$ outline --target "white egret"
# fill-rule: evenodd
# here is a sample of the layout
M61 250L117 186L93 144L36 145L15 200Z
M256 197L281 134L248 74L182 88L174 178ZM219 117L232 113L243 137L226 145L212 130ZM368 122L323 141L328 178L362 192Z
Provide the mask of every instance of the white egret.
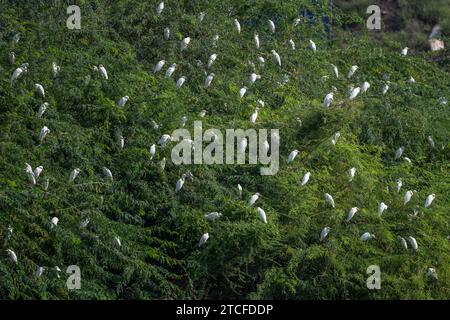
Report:
M216 212L212 212L210 213L206 214L205 213L204 218L209 221L214 221L218 219L222 216L222 213Z
M153 72L156 73L160 71L163 67L166 61L164 60L160 60L155 66Z
M156 145L154 144L152 144L149 149L150 156L150 160L152 160L156 153Z
M402 179L400 178L398 178L396 182L397 192L399 192L402 186Z
M191 40L191 38L189 37L187 37L183 39L180 44L180 50L183 51L187 48Z
M27 163L25 164L26 166L25 171L29 179L31 184L35 185L36 183L36 178L33 171L32 167Z
M208 59L207 67L210 68L211 68L211 67L214 63L217 58L217 54L215 53L214 53L210 55Z
M51 220L51 226L52 228L57 226L58 222L59 222L59 218L55 217L54 216Z
M72 170L69 177L69 183L73 182L78 175L80 174L81 170L78 168L76 168Z
M243 87L239 90L240 99L241 98L243 98L246 93L247 89L247 87L245 86Z
M262 208L258 207L257 206L257 211L262 221L266 224L267 224L267 217L265 212Z
M45 98L45 91L42 85L37 83L35 84L35 88L40 97Z
M316 52L316 44L311 40L309 40L309 45L311 49L312 49L315 54Z
M177 80L176 85L177 88L181 88L186 80L186 78L187 77L183 76L181 77Z
M358 95L360 93L361 89L360 87L355 87L357 88L353 88L351 91L349 98L349 100L351 100L355 99Z
M262 79L261 78L261 76L256 74L257 73L252 73L250 76L250 83L252 84L256 82L256 80Z
M106 167L103 167L102 169L103 173L106 177L108 179L112 181L113 180L113 176L111 171Z
M321 232L320 237L320 241L323 241L328 235L330 231L330 228L328 227L324 227Z
M27 72L28 70L26 66L22 67L21 65L20 67L16 68L13 73L11 77L11 82L18 79L22 74Z
M205 244L209 238L209 233L206 233L202 235L199 242L199 247L202 247L204 244L205 246Z
M219 35L217 34L216 33L213 37L213 46L216 46L217 44L218 39L219 41Z
M340 132L338 130L334 135L332 139L331 140L332 144L335 145L336 145L338 140L339 140L340 136Z
M396 151L395 156L395 160L399 159L402 155L404 151L405 148L403 146L399 147Z
M334 208L335 208L335 205L333 197L328 193L325 193L325 198L326 202Z
M238 20L236 19L234 19L234 25L239 34L241 33L241 26Z
M15 53L13 52L9 52L8 59L11 65L13 65L15 62Z
M205 87L209 87L211 85L211 81L212 82L215 75L216 74L212 73L208 75L205 80Z
M418 245L417 241L414 237L410 236L408 237L408 241L413 249L416 251L418 250Z
M388 209L388 206L383 202L382 201L379 205L378 210L379 215L381 216L386 209Z
M403 157L403 158L408 164L412 164L412 162L410 158L408 157Z
M375 238L375 235L373 234L368 233L370 232L366 232L362 234L360 238L361 241L367 241L373 238Z
M358 66L354 65L350 68L350 69L347 77L350 78L352 77L358 68Z
M255 109L252 114L250 118L251 123L255 123L257 119L258 115L259 108L255 108Z
M117 236L115 236L114 239L115 242L120 248L122 245L120 238Z
M167 27L165 27L163 32L164 36L165 41L166 40L169 40L170 36L170 29Z
M124 138L122 135L119 135L117 139L117 143L119 148L122 149L124 148L125 139Z
M42 116L45 112L49 105L49 103L45 102L44 102L39 108L37 115L38 117L42 117Z
M172 137L171 136L167 134L163 134L160 138L158 142L156 143L162 146L164 146L170 141L172 141Z
M260 56L259 58L258 56L258 61L262 64L266 63L265 62L265 59L264 58Z
M433 280L438 280L438 278L435 268L429 267L427 270L426 276L435 279Z
M6 251L8 255L11 259L13 262L17 264L18 263L18 259L16 254L13 250L9 249L6 250Z
M165 168L166 162L166 158L164 157L159 163L160 166L163 171Z
M406 250L408 249L408 245L407 242L403 237L399 236L398 237L398 238L402 247Z
M332 92L331 92L327 94L324 99L323 104L324 107L327 108L331 105L332 102L334 97L334 93Z
M238 194L239 198L242 198L242 193L243 189L241 185L239 183L237 186Z
M157 15L161 15L161 14L165 7L164 3L163 1L159 3L156 10L157 11Z
M300 151L296 149L292 151L291 152L288 157L287 163L289 164L290 163L295 159L299 152Z
M331 64L331 65L333 69L334 75L335 73L336 78L339 78L339 72L337 66L333 64Z
M347 222L349 222L358 211L360 209L357 207L353 207L349 210L347 218Z
M281 67L281 60L280 56L275 50L271 50L271 52L273 56L273 57L278 65Z
M102 64L99 64L98 68L97 69L100 73L101 77L106 80L108 80L108 74L106 69L105 68Z
M179 192L182 188L185 182L187 176L185 175L187 174L183 174L179 180L177 182L175 188L175 193Z
M311 174L312 173L309 172L305 173L303 177L301 182L301 186L303 186L307 184L310 178Z
M206 12L200 12L198 18L200 23L201 22L204 20L206 14L204 13Z
M349 177L349 182L352 182L354 177L356 173L356 169L357 168L354 167L350 168L347 172L347 173Z
M44 141L42 140L46 138L45 137L52 131L46 126L44 126L40 131L39 137L39 141Z
M117 103L119 107L124 107L128 100L129 100L129 96L128 95L123 97L117 102Z
M249 205L252 206L255 204L255 203L259 198L261 196L260 193L255 193L254 196L253 194L249 200Z
M424 207L427 208L431 205L435 198L435 194L433 192L432 194L428 195L425 202Z
M411 84L412 84L416 83L415 79L411 76L410 76L407 82Z
M401 54L404 56L406 56L408 53L409 48L407 47L406 47L402 49Z
M403 199L403 204L405 205L410 201L412 196L413 196L413 191L410 190L406 192Z
M382 89L382 94L385 95L389 89L389 85L390 83L388 80L384 85Z
M55 269L58 280L60 278L60 274L58 274L62 271L61 270L58 266L55 266L54 270Z
M207 110L203 110L199 113L199 117L204 118L206 116L207 112Z
M275 25L273 21L269 19L268 22L269 29L272 34L275 33Z
M43 166L41 165L37 167L36 167L33 173L34 173L34 175L37 181L37 179L38 179L40 175L43 170Z
M39 266L38 266L37 271L36 269L35 276L36 278L40 278L42 275L45 269L45 267Z
M370 86L369 82L366 81L362 84L361 89L362 93L366 93L367 91L370 87Z
M260 47L260 42L258 33L255 33L254 36L254 38L256 49L259 49Z
M53 78L56 78L58 73L59 73L60 69L60 66L57 65L56 62L52 62L52 74Z
M177 64L175 63L174 63L166 70L165 77L166 78L167 78L171 77L174 72L175 72Z
M433 140L432 136L428 136L427 139L428 142L433 149L435 146L434 140Z

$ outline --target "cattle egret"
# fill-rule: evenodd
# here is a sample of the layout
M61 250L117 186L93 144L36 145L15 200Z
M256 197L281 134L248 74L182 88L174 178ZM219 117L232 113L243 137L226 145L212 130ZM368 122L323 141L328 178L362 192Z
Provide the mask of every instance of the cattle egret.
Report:
M179 192L182 188L185 182L186 176L186 174L183 174L181 178L177 181L175 188L175 193Z
M117 143L119 148L122 149L124 148L124 145L125 141L123 136L121 135L119 135L117 139Z
M408 164L412 164L412 163L411 159L407 157L403 157L403 158Z
M273 21L269 19L268 22L269 29L272 34L275 33L275 25Z
M410 48L406 47L402 49L401 53L404 57L405 56L408 54L408 49Z
M234 19L234 25L239 34L241 33L241 26L238 20L236 19Z
M37 271L36 269L35 276L36 278L40 278L42 275L45 269L44 267L40 266L38 266Z
M199 113L199 117L204 118L206 116L207 112L207 110L203 110Z
M152 160L155 155L156 151L156 145L154 144L152 144L149 149L150 156L150 160Z
M49 105L49 103L45 102L39 107L39 109L37 115L38 117L42 117L42 116L45 112L47 108Z
M204 218L209 221L214 221L218 219L222 216L222 213L216 212L212 212L210 213L206 214L205 213Z
M111 171L106 167L103 167L102 169L103 173L106 177L107 178L112 181L113 180L113 176Z
M289 154L287 162L288 164L292 162L295 159L299 152L300 151L296 149L294 150Z
M428 195L425 202L424 207L427 208L431 205L435 198L435 194L434 193L429 195Z
M402 146L403 147L399 147L396 151L395 156L395 160L399 159L402 155L404 151L404 147Z
M37 181L37 179L38 179L40 175L43 170L43 166L42 165L37 167L36 167L33 173L34 173L34 175Z
M349 177L349 182L353 182L352 181L356 173L356 168L353 167L347 171L347 173Z
M250 76L250 84L252 84L256 82L256 80L262 79L261 78L261 76L254 73L253 72Z
M413 191L410 190L406 192L403 199L403 204L405 205L410 201L413 194Z
M160 60L155 66L153 72L156 73L160 71L163 67L165 63L165 60Z
M355 65L350 68L350 69L347 77L350 78L352 77L358 68L359 67Z
M164 157L159 163L160 166L163 171L165 168L166 162L166 158Z
M333 197L330 194L326 193L325 194L325 198L326 202L334 208L335 208L335 205Z
M433 278L434 280L438 280L438 278L435 268L433 268L429 267L427 270L427 274L426 272L427 277Z
M160 2L157 7L156 12L157 10L157 15L160 15L164 9L165 5L164 7L164 2Z
M60 70L60 66L57 65L56 62L52 62L52 74L53 78L56 78L58 73Z
M400 178L398 178L396 182L397 190L397 192L399 192L402 186L402 179Z
M277 64L281 67L281 59L279 55L275 50L271 50L271 52L273 56L273 57Z
M202 235L199 242L199 247L203 247L201 246L205 245L206 241L209 239L209 235L210 234L206 233Z
M255 108L255 109L252 114L250 118L251 123L255 123L257 119L258 113L259 108Z
M185 50L188 46L191 40L191 38L189 37L187 37L183 39L180 44L180 49L181 51Z
M42 85L37 83L36 85L35 83L35 88L40 97L45 98L45 91Z
M388 80L385 85L384 83L384 85L382 89L382 94L385 95L389 89L389 85L390 83Z
M365 241L367 241L373 238L375 238L375 235L373 234L368 233L370 232L366 232L362 234L360 238L360 240Z
M330 231L330 228L328 227L324 227L321 232L320 237L320 241L322 241L326 238Z
M157 144L162 145L160 146L165 146L168 142L172 140L172 137L171 136L167 134L163 134L159 140Z
M338 132L340 131L336 132L331 140L332 144L335 145L336 145L336 144L340 137L340 132Z
M432 136L428 136L427 139L428 142L433 149L435 146L434 140L433 140Z
M311 40L309 40L309 45L311 49L312 49L315 54L316 51L316 44Z
M307 184L310 178L311 174L312 173L309 172L305 173L303 177L301 182L301 186L303 186Z
M211 54L208 59L207 67L210 68L211 68L211 67L214 63L217 57L217 54L215 53L213 54Z
M81 171L79 168L76 168L72 170L69 177L69 183L73 182L77 176L78 176Z
M367 91L370 87L370 86L369 82L366 81L362 84L361 89L362 93L366 93Z
M409 236L408 239L408 241L413 249L416 251L418 250L418 244L415 238L411 236Z
M120 247L122 246L120 238L117 236L115 236L114 239L115 243Z
M257 200L258 200L261 195L259 193L255 193L254 196L253 194L249 200L249 205L252 206L254 205Z
M218 39L219 41L219 35L217 34L213 36L213 46L216 46L217 44Z
M167 78L171 77L175 70L177 65L176 63L173 63L167 70L165 74L165 78Z
M6 251L8 255L11 259L13 262L17 264L18 262L17 256L15 252L10 249L7 249Z
M186 77L184 76L183 76L179 78L176 83L176 86L178 89L181 88L181 87L184 83L186 81Z
M262 221L266 224L267 224L267 219L265 211L262 208L258 207L257 206L257 211Z
M204 13L206 12L200 12L198 18L200 23L201 22L204 20L206 14Z
M15 44L17 44L19 42L21 35L20 33L16 33L13 37L12 39L12 43Z
M214 75L215 77L214 73L212 73L208 75L205 80L205 87L209 87L210 86L212 81L213 81Z
M360 93L361 89L360 87L355 87L357 88L353 88L351 91L349 98L349 100L351 100L355 99L358 95Z
M255 33L254 36L254 38L256 49L259 49L260 47L260 42L258 33Z
M18 79L22 74L27 72L28 71L27 66L21 67L23 66L16 68L13 73L11 77L11 82Z
M334 97L334 93L332 92L331 92L327 94L324 99L323 104L324 107L327 108L331 105L332 102Z
M258 56L258 61L262 64L266 63L265 62L265 59L264 58L260 56L259 58Z
M164 36L164 39L167 40L170 38L170 30L167 26L166 29L165 27L163 32Z
M382 201L379 205L378 210L379 215L381 216L386 209L388 209L388 206L383 202Z
M331 65L333 69L334 75L335 73L336 78L339 78L339 72L337 66L333 64L331 64Z
M402 247L406 250L408 249L407 241L402 237L400 236L398 236L398 238Z
M408 83L413 84L416 82L414 78L411 76L410 76L408 80Z
M129 100L129 96L125 96L121 98L117 103L119 107L124 107L128 100Z
M239 184L237 185L238 195L240 199L242 197L242 193L243 189L241 185Z
M27 163L26 162L26 166L25 171L28 177L31 184L34 185L36 184L36 178L33 171L31 166Z
M91 219L87 218L83 220L82 220L79 225L79 228L82 229L86 228L90 222L90 220Z
M59 272L60 274L61 270L58 266L54 266L56 267L54 268L56 272L57 277L59 280L60 277Z
M53 217L51 220L51 222L52 228L57 226L57 225L59 221L59 219L57 217Z
M40 130L39 139L39 141L43 141L47 135L51 132L49 128L45 126Z
M243 86L245 87L242 87L239 91L240 98L243 98L247 90L247 87Z
M291 44L291 49L294 50L296 50L295 42L291 39L289 41L290 46Z
M108 75L107 71L103 65L101 64L100 63L98 67L98 71L99 71L102 78L106 80L108 80Z
M358 211L360 209L357 207L353 207L349 210L347 218L347 222L349 222Z
M13 52L9 52L8 59L11 65L13 65L15 61L15 53Z

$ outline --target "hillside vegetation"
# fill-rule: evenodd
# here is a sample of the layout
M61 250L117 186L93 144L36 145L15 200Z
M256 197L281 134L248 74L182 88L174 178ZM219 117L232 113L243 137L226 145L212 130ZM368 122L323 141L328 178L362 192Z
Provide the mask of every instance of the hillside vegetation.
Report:
M330 42L322 26L303 19L295 26L292 22L301 16L301 9L331 16L328 5L313 6L309 0L191 1L166 1L162 14L155 12L159 1L75 1L81 8L81 30L69 30L66 26L68 2L35 0L29 3L5 0L0 6L0 299L450 299L449 211L450 207L449 150L450 113L448 105L450 81L448 72L428 61L429 53L401 56L405 44L392 42L388 49L371 41L365 31L357 38L342 32ZM153 160L148 149L163 136L178 128L183 115L188 117L185 127L192 132L194 120L202 120L203 129L280 129L280 170L275 176L260 176L259 165L174 165L170 159L173 142L164 147L157 146ZM72 264L81 268L81 290L67 290L65 269ZM377 264L381 271L381 290L368 290L366 283L368 266ZM31 184L24 165L44 166L35 186ZM371 88L349 101L349 86L360 86L367 80ZM346 12L335 10L332 29L338 30L346 17ZM418 250L403 248L398 237L417 239ZM193 174L178 193L174 191L177 180L188 171ZM330 107L325 109L322 102L333 86L337 89ZM29 69L13 82L11 74L25 62ZM255 124L249 120L260 99L264 101ZM207 221L203 215L216 211L223 214L217 221ZM101 63L109 73L107 81L93 68ZM163 76L173 62L178 66L170 79ZM248 204L249 198L258 191L261 195L254 207ZM267 225L260 219L256 207L262 207L267 215ZM163 58L166 62L160 73L153 73L154 66ZM253 85L247 83L252 71L262 76ZM270 51L275 49L282 59L281 67L276 64ZM352 206L360 208L351 221L345 221ZM289 165L286 159L293 149L301 151ZM404 206L403 198L407 190L415 191L410 201ZM437 195L430 207L423 207L428 194ZM203 85L207 74L216 74L209 88ZM325 201L325 192L334 196L335 209ZM189 36L192 42L181 52L180 41ZM68 178L75 167L82 170L72 183ZM37 94L36 82L45 87L45 99ZM46 125L51 132L40 142L40 130ZM207 69L208 56L217 53L216 63ZM376 236L366 242L359 239L366 231ZM56 77L52 77L52 61L61 67ZM389 207L381 216L377 211L381 201ZM210 237L202 248L198 244L204 232ZM36 116L44 101L49 105L41 117ZM320 242L322 228L330 227L329 235ZM261 45L258 51L252 38L257 31ZM351 79L346 76L352 65L359 67ZM117 102L126 94L130 100L121 108ZM186 75L185 85L177 89L176 80ZM310 181L302 187L302 176L310 171ZM274 35L269 30L268 18L277 25ZM357 169L353 181L349 182L348 169ZM241 21L241 34L234 28L234 19ZM107 179L102 168L109 168L114 179ZM247 94L241 100L239 89L247 85ZM310 38L318 45L315 54L309 46ZM404 147L403 155L395 160L397 148ZM12 65L7 57L11 51L17 57ZM118 136L124 136L124 148L118 147ZM170 27L170 38L165 40L163 29ZM402 179L402 189L397 193L396 179ZM334 146L331 141L337 131L341 135ZM37 267L45 267L43 275L36 277ZM339 79L333 72L332 63L339 68ZM7 250L12 250L18 258L16 264ZM384 96L381 88L389 82L389 89ZM53 216L59 219L57 226L51 224ZM434 267L437 279L427 272ZM167 161L164 170L160 165L164 157ZM296 49L292 50L289 40L295 41ZM244 187L240 198L237 185ZM18 32L21 40L12 41Z

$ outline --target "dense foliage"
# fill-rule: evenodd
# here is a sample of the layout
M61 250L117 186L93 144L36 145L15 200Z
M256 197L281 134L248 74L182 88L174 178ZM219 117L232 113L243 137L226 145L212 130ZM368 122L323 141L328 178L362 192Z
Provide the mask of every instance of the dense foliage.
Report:
M300 0L204 1L167 1L162 15L155 14L158 1L109 1L103 0L75 1L81 7L82 30L68 30L66 24L68 2L35 0L29 3L4 0L0 6L0 297L7 299L176 299L232 298L277 299L444 299L450 298L449 211L450 207L449 152L450 112L440 98L449 96L450 74L427 60L430 52L401 57L402 43L391 43L388 49L369 41L366 31L357 38L341 33L330 42L322 24L303 19L296 27L292 23L306 7L317 15L331 15L330 7ZM259 165L175 165L170 162L171 146L157 148L155 159L150 159L149 146L178 127L181 117L188 116L186 128L192 129L193 120L202 120L205 128L276 128L280 130L280 171L274 176L259 176ZM65 269L70 265L79 265L82 273L82 289L67 290ZM381 290L368 290L366 268L371 265L381 266ZM257 204L267 212L268 224L264 224L247 199L257 191L262 195ZM372 88L352 101L348 100L349 85L358 85L367 80ZM26 163L44 168L35 186L31 186L24 170ZM262 76L241 100L238 93L253 71ZM420 249L403 249L396 237L416 237ZM174 192L175 183L188 170L194 175L178 194ZM338 89L332 106L326 110L321 102L334 85ZM14 70L27 61L29 70L14 82L9 81ZM260 98L265 102L254 125L248 120ZM334 12L333 28L337 29L346 18L346 12ZM205 220L204 213L218 211L224 215L214 223ZM104 64L110 77L104 81L92 66ZM401 145L412 164L393 156ZM164 79L164 72L174 62L178 66L172 78ZM186 51L179 51L180 41L188 35L192 40ZM203 80L210 71L216 75L211 86L205 89ZM281 55L282 67L275 65L270 50L274 49ZM160 59L167 60L162 72L153 74L153 68ZM286 164L287 155L294 149L301 150L294 162ZM437 198L429 208L424 208L425 197L434 192ZM359 238L364 231L376 234L376 238L363 243ZM47 92L44 100L36 93L35 83L41 83ZM325 202L324 193L332 194L336 203L334 210ZM50 103L42 118L35 115L43 101ZM205 64L212 53L217 53L217 62L208 70ZM361 208L350 222L345 222L350 207ZM57 77L53 79L51 67L53 60L62 67ZM416 191L409 203L403 206L403 195L408 190ZM41 143L38 138L43 125L52 130ZM74 167L82 171L73 183L67 182ZM197 244L205 231L211 236L202 249ZM352 64L360 66L352 79L345 77ZM299 185L304 173L311 171L311 179L306 186ZM325 241L318 241L324 226L332 228ZM177 90L175 80L183 75L187 77L185 85ZM254 33L258 31L262 45L258 51L253 42ZM348 180L347 170L354 166L357 172L351 184ZM278 29L270 35L266 20L272 19ZM389 207L380 217L377 205L383 200ZM123 108L116 102L126 94L131 98ZM241 22L242 32L238 35L233 24L235 17ZM8 248L17 253L17 264L5 253ZM110 168L114 180L106 179L101 168ZM342 135L335 146L329 141L338 130ZM383 96L380 88L389 80L391 89ZM435 268L438 280L426 275L429 267ZM121 134L125 139L124 149L118 148L117 139ZM316 54L308 47L310 38L318 45ZM41 278L34 275L39 265L46 268ZM400 194L395 190L398 177L404 182ZM163 39L163 28L170 27L170 40ZM341 74L337 80L330 64L336 64ZM7 59L11 50L17 56L13 65ZM243 185L243 198L239 199L236 184ZM168 163L163 170L158 163L165 157ZM59 224L53 228L50 220L58 216ZM207 14L201 23L197 17L202 10ZM22 34L18 43L11 42L16 33ZM79 224L87 218L91 222L83 229ZM54 270L55 266L62 268L61 279ZM264 66L256 61L259 56L266 58ZM202 109L208 110L204 119L198 116ZM289 38L296 42L296 50L291 49ZM431 146L426 137L431 136L436 144ZM213 35L221 35L215 46ZM279 86L287 74L289 81ZM410 76L417 81L413 84L407 81Z

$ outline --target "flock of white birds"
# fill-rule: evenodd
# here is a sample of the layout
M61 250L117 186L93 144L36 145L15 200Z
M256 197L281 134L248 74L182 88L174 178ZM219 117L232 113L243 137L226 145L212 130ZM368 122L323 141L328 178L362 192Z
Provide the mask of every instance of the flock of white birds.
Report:
M36 185L39 178L45 167L41 165L33 169L31 165L26 163L25 171L31 185ZM348 100L354 100L361 94L367 93L371 85L366 81L359 86L351 85L348 95ZM28 70L30 64L24 63L15 69L10 79L12 83L20 79ZM412 236L405 238L398 236L400 244L406 251L409 243L413 250L417 251L419 247L416 239ZM334 95L337 90L333 85L331 92L327 93L323 100L323 108L329 108L333 105ZM187 178L193 179L193 175L187 171L176 183L175 190L176 194L181 191ZM105 81L109 79L107 70L103 64L92 67ZM41 144L52 131L45 125L39 132L39 141ZM164 78L171 78L177 70L177 63L172 63L165 72ZM68 183L73 183L82 171L80 168L74 168L69 174ZM214 221L221 218L222 214L218 212L212 212L204 215L205 219L209 221ZM163 134L157 143L162 147L173 140L169 134ZM332 231L330 227L324 226L318 240L325 241ZM192 39L186 36L180 43L179 50L183 51L188 49ZM216 62L219 54L213 53L209 56L206 68L211 69ZM166 64L166 60L159 60L153 68L153 73L160 73ZM324 199L328 205L335 209L335 200L331 194L325 192ZM43 117L50 104L44 101L37 112L37 117ZM277 66L282 67L282 58L275 50L271 50L274 62ZM212 85L215 76L212 72L206 75L203 86L208 87ZM44 87L36 82L35 89L38 96L44 99L46 95ZM403 199L403 205L407 204L416 192L412 190L406 190ZM257 206L256 211L263 223L268 223L266 212L261 208ZM346 221L350 222L360 209L352 206L349 211ZM360 241L369 241L377 236L369 232L364 232L360 237ZM428 208L436 198L434 193L427 196L423 207ZM249 206L254 206L261 195L255 192L248 201ZM287 164L292 163L300 152L296 149L288 155ZM303 186L307 185L311 177L311 173L307 171L299 183ZM60 67L54 61L51 66L53 78L57 78ZM402 158L405 148L401 146L395 151L395 161ZM18 263L17 254L11 249L6 249L7 253L14 263ZM205 233L201 236L198 246L203 247L209 238L209 233ZM103 167L103 174L106 179L113 180L113 175L110 169ZM181 88L187 80L187 76L180 76L176 82L176 87ZM357 170L353 167L347 171L349 182L353 181ZM347 78L351 79L358 70L358 66L354 65L348 71ZM129 96L124 96L116 103L120 107L124 107L129 100ZM379 203L378 212L381 216L389 207L383 202ZM255 49L260 50L260 39L258 33L254 33L254 39ZM251 85L261 78L260 74L252 73L249 78ZM269 30L273 35L276 31L276 25L272 20L268 20ZM256 108L250 118L251 124L257 121L259 107ZM156 153L156 144L152 144L149 149L150 159L153 159ZM160 2L156 10L157 14L161 15L165 9L164 2ZM340 77L338 68L335 64L329 64L336 78ZM336 131L331 140L332 145L336 145L341 134ZM241 25L238 19L234 19L235 32L241 33ZM318 49L313 40L309 40L309 47L315 54ZM123 136L119 136L117 145L122 149L125 145L125 140ZM166 40L170 38L170 30L167 26L163 31L163 36ZM387 94L390 84L387 80L381 91L383 95ZM51 228L57 227L59 219L54 216L51 220ZM238 91L241 98L246 94L248 87L244 86ZM40 277L46 268L39 266L36 272L36 277ZM85 228L90 223L88 218L80 222L80 228ZM247 142L245 138L239 144L239 148L246 150ZM400 192L402 185L402 179L398 178L396 191ZM15 54L11 52L8 57L12 65L15 60ZM237 188L238 196L242 197L243 188L239 184ZM289 43L293 51L297 48L294 41L290 38ZM437 277L434 268L428 268L428 274ZM47 178L42 185L46 191L50 185ZM183 117L179 123L182 128L185 124L188 117ZM201 12L198 17L201 22L205 18L205 13ZM406 46L401 52L404 57L409 53ZM164 157L160 164L163 170L167 160ZM429 136L428 143L434 148L433 138ZM20 33L13 38L14 43L19 42ZM267 63L262 56L257 59L262 64ZM118 236L114 240L118 246L122 245ZM215 35L212 40L216 44L220 35ZM201 118L206 116L206 109L200 113ZM416 81L410 76L408 83L412 84ZM403 157L409 164L413 162L407 157ZM57 266L54 268L58 274L61 270ZM264 107L264 102L259 100L260 107ZM294 25L299 23L301 19L295 19ZM441 103L446 104L446 100L441 98ZM9 228L10 234L14 231ZM288 82L288 76L284 81Z

